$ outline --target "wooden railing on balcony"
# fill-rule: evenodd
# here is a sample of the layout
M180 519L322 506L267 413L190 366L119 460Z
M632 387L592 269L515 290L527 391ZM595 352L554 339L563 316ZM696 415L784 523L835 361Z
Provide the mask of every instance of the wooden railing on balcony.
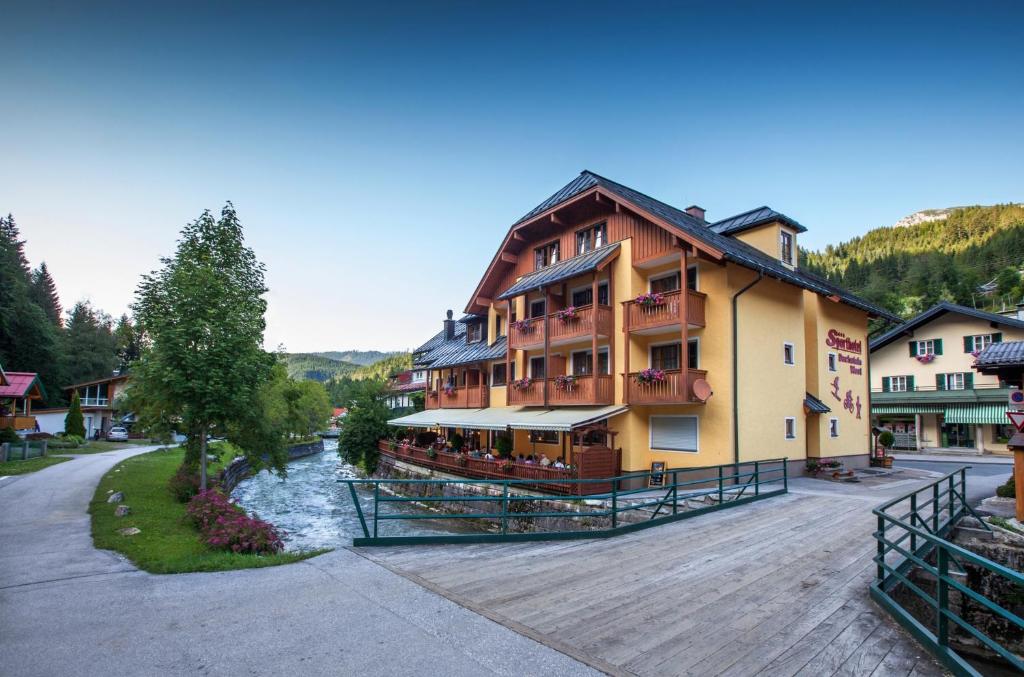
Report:
M541 490L562 494L576 494L599 493L610 490L610 483L581 484L568 481L574 479L599 479L610 476L607 472L598 475L592 471L601 468L601 464L594 464L589 472L587 462L580 465L583 475L575 468L561 469L537 464L513 463L509 469L500 461L445 451L435 450L432 458L425 448L380 439L378 448L383 453L396 459L470 478L505 480L528 480L531 486ZM621 455L619 451L604 450L613 454L615 466L612 475L618 474Z
M569 405L601 405L612 404L614 400L614 387L611 375L602 374L595 377L591 375L580 375L575 377L576 382L569 387L559 388L556 384L556 378L548 378L548 404L552 406ZM544 404L544 379L535 379L525 388L508 387L508 405L533 405L540 406Z
M34 416L0 416L0 428L12 428L16 430L34 430L36 425L36 420Z
M693 392L693 384L696 379L706 379L706 370L689 369L686 392L683 392L683 379L681 370L669 370L665 372L666 377L664 381L642 384L637 382L637 372L624 375L625 379L624 387L628 404L672 404L692 402L699 402Z
M679 290L663 293L664 303L656 306L644 306L632 301L626 302L626 311L628 315L628 328L632 331L680 324L680 298L681 294ZM687 305L687 321L689 325L705 327L705 310L706 294L692 290L688 290Z
M456 388L449 394L443 387L437 391L428 391L425 400L425 409L454 408L485 408L489 406L489 388L485 385L482 389L478 384Z
M549 314L548 321L551 341L555 342L591 336L596 323L598 336L608 336L612 333L613 323L612 307L602 305L596 306L589 305L576 308L575 318L560 320L557 312ZM513 350L530 348L543 345L545 340L544 317L531 318L528 328L512 326L509 333L510 344Z

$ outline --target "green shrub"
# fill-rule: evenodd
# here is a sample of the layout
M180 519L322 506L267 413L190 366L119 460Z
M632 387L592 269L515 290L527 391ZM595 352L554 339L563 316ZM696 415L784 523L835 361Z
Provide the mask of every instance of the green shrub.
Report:
M0 443L18 444L22 442L21 438L17 434L12 428L5 427L0 429Z
M895 437L891 431L886 430L879 434L878 438L878 442L886 449L890 449L895 441Z
M499 456L506 457L511 455L513 448L513 442L508 436L498 436L495 441L495 448L498 452Z
M1011 474L1010 478L1004 484L997 487L996 494L998 497L1009 498L1016 498L1014 476Z
M68 413L65 419L65 432L69 435L73 435L84 439L86 435L86 431L84 425L84 418L81 409L80 399L77 390L73 394Z
M168 482L168 488L179 503L189 503L193 497L200 493L200 475L198 469L190 466L184 462ZM207 479L208 490L216 487L217 483L216 477L210 475Z
M456 433L452 436L450 443L452 451L457 452L461 451L464 445L464 438L460 434Z

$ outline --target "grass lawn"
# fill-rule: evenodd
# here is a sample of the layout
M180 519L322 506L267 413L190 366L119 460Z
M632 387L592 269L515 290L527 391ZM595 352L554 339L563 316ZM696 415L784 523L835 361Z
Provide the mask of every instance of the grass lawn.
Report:
M91 440L76 448L58 449L51 450L55 453L80 454L89 454L120 450L142 446L156 444L148 440L133 440L126 442L113 442L105 440Z
M127 557L138 567L152 573L178 573L202 571L215 571L272 566L299 561L322 553L326 550L262 556L234 553L210 549L202 543L198 532L186 519L186 505L176 501L167 487L168 481L183 461L184 450L180 448L159 450L126 459L109 471L98 485L89 509L92 519L92 534L96 547L116 551ZM131 507L131 515L119 518L114 516L115 504L107 504L108 490L124 492L124 504ZM116 530L126 527L138 527L142 532L133 536L121 536ZM211 475L220 469L220 463L211 463Z
M69 457L59 457L50 456L46 457L38 457L25 460L12 460L0 463L0 476L10 476L31 473L62 462L73 460Z

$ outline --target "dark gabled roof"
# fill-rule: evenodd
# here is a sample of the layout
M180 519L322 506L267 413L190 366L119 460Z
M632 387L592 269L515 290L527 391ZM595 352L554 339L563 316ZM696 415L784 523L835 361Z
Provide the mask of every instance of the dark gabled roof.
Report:
M618 252L620 246L617 242L594 249L589 252L564 260L523 276L510 287L497 297L498 301L510 298L598 269L601 264Z
M433 361L430 366L434 368L444 368L479 362L501 359L505 357L506 351L506 338L502 335L493 344L489 345L484 341L466 344L464 340L460 343L449 342L432 354Z
M806 228L798 222L791 218L766 206L762 206L714 223L707 227L722 235L731 235L768 223L776 221L786 224L799 233L806 232Z
M1024 341L1009 341L1005 342L992 343L980 353L975 362L975 368L997 367L1024 366Z
M822 414L828 413L832 410L819 399L809 393L805 393L804 405L810 413Z
M899 318L880 307L866 301L818 277L798 269L789 268L780 261L737 239L716 232L699 219L679 209L618 183L585 170L581 175L529 212L512 227L549 209L597 185L661 219L688 238L700 241L721 252L726 259L763 274L825 296L835 296L848 305L893 322L900 322Z
M878 350L929 322L947 313L954 313L1012 328L1024 329L1024 321L1022 321L996 314L947 302L941 302L870 341L869 346L870 351Z
M460 342L465 345L466 332L466 328L465 324L455 323L454 330L454 337L449 341L445 341L445 332L443 329L422 345L412 351L415 365L429 365L434 358L434 352L448 344Z
M467 314L460 318L457 322L465 324L471 322L481 321L486 319L486 316L481 314Z

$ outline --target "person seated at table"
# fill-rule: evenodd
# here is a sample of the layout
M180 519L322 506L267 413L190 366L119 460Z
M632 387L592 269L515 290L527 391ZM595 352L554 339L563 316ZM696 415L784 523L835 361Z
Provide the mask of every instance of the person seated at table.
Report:
M484 458L487 460L495 460L495 458L489 450L485 455Z
M562 457L558 457L555 462L554 461L553 467L559 469L563 469L566 467L563 461Z
M525 458L523 454L520 453L516 459L515 458L515 462L521 463L525 463Z
M550 466L552 462L546 455L542 453L539 462L540 465L545 467Z
M535 459L533 455L531 454L526 457L525 465L526 464L531 464L529 465L535 464Z
M469 451L469 457L480 458L481 456L480 450L474 449Z

